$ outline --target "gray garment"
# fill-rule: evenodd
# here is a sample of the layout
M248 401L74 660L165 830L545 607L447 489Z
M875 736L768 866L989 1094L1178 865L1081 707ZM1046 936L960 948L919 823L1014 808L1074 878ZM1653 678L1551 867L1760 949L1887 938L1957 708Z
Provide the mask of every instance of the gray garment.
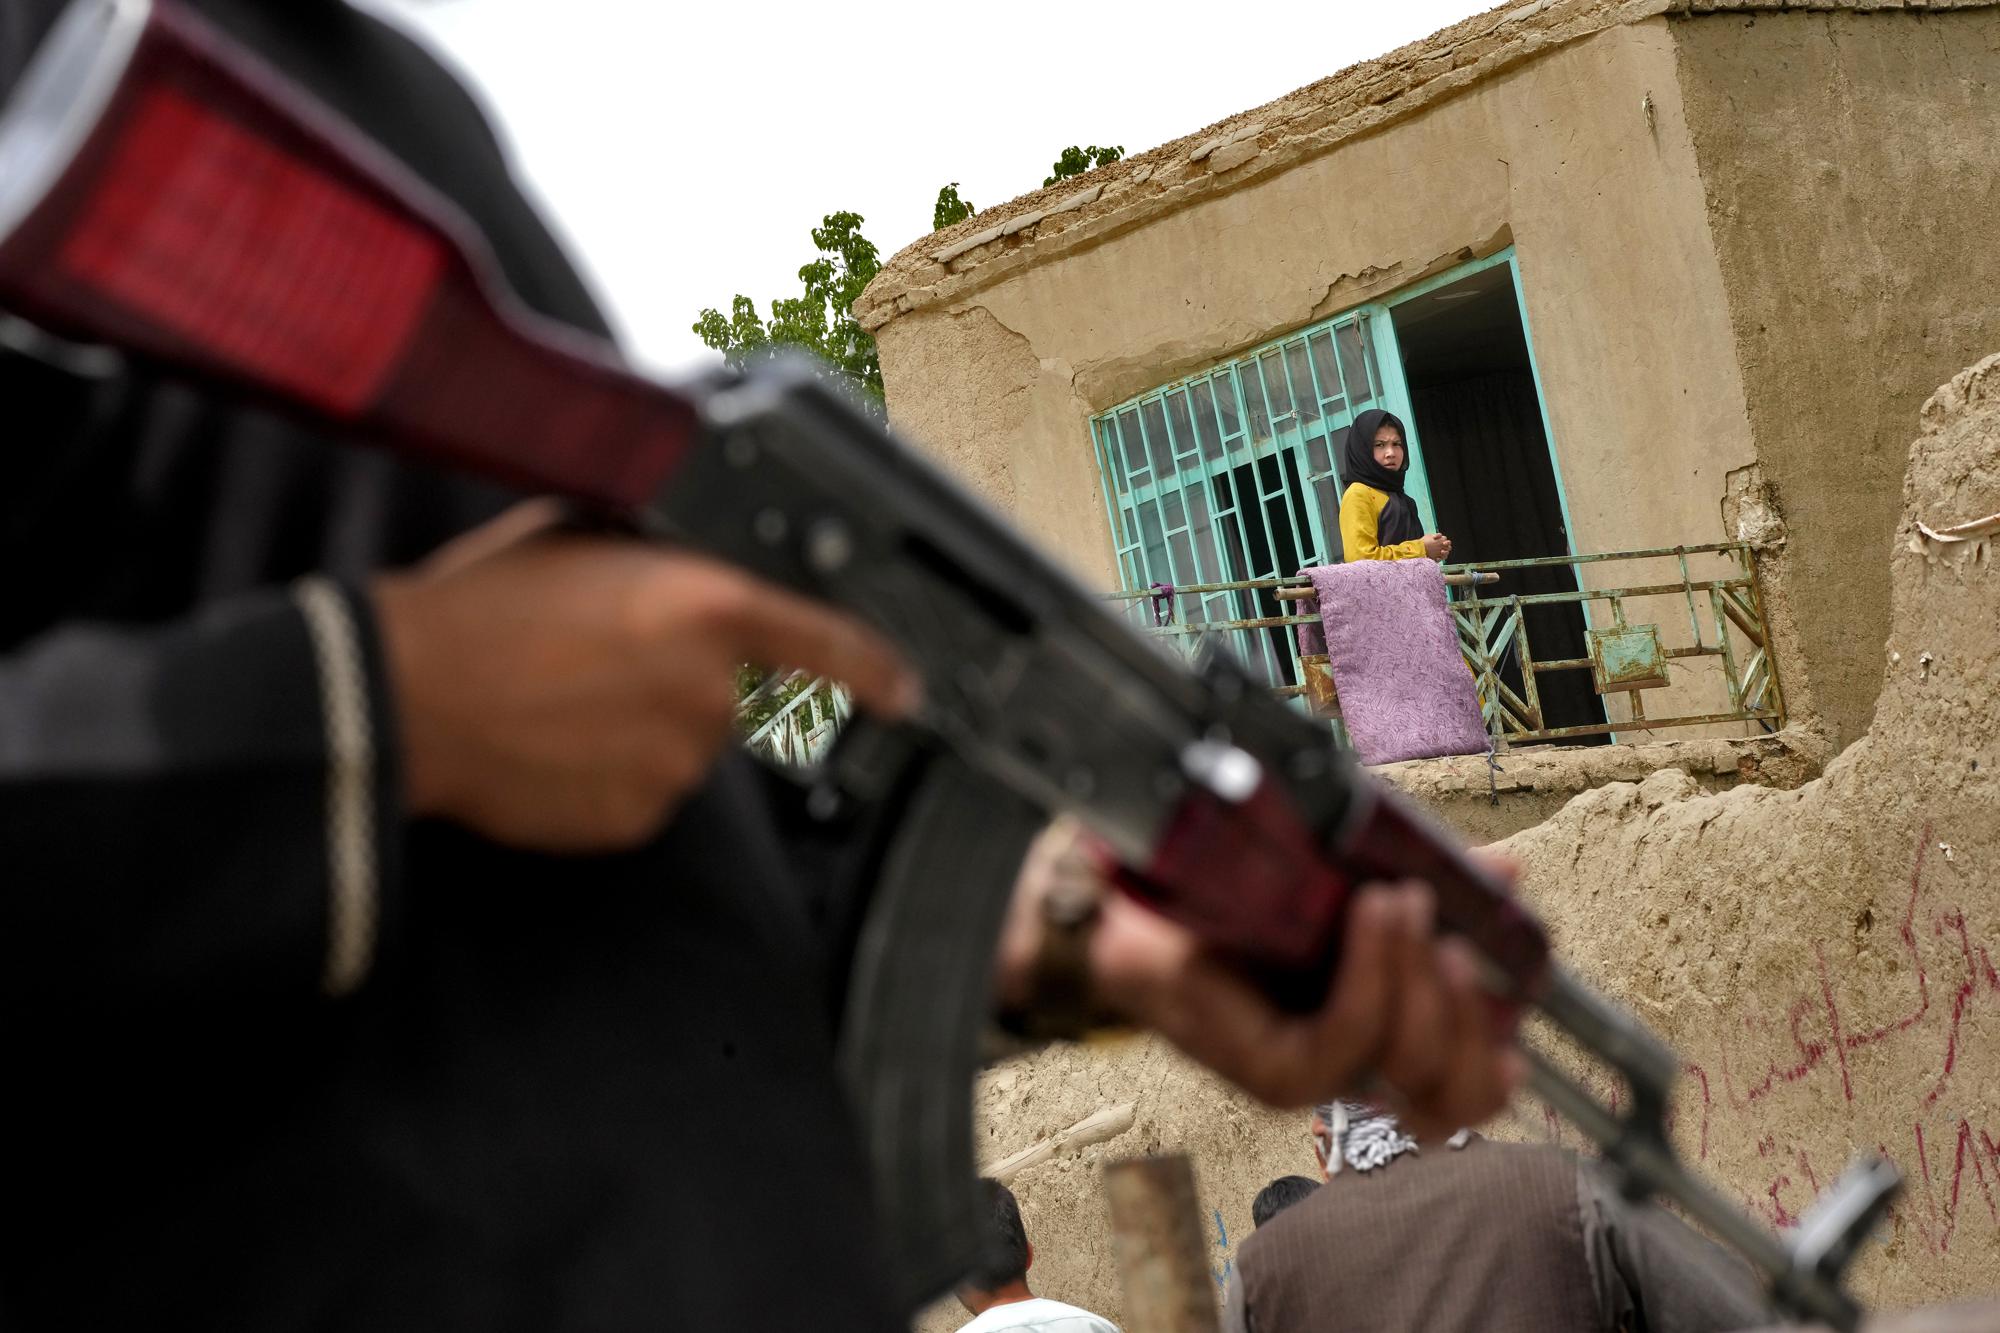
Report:
M1594 1328L1605 1333L1721 1333L1752 1328L1775 1318L1749 1267L1661 1207L1627 1203L1599 1164L1578 1160L1575 1169L1575 1200L1583 1251L1598 1316ZM1225 1296L1222 1325L1226 1333L1301 1333L1268 1320L1260 1322L1246 1295L1245 1264L1240 1261ZM1355 1326L1380 1327L1376 1315L1362 1315ZM1404 1168L1400 1163L1382 1169L1385 1175ZM1328 1265L1338 1265L1338 1256L1329 1253Z
M1756 1327L1773 1317L1763 1292L1748 1266L1737 1256L1705 1238L1662 1206L1628 1204L1607 1172L1598 1163L1578 1161L1577 1202L1596 1296L1606 1329L1651 1333L1707 1333Z

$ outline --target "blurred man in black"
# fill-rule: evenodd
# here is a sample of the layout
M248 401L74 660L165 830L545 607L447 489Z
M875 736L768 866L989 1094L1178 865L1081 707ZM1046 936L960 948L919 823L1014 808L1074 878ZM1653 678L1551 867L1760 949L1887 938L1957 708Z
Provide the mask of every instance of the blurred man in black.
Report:
M802 666L844 679L865 708L907 710L916 689L887 646L861 625L689 554L559 531L519 497L366 450L91 349L64 345L0 311L0 398L9 446L0 505L0 840L6 874L0 949L13 1058L0 1314L10 1328L893 1328L902 1318L879 1291L864 1161L835 1077L829 993L846 964L826 925L859 888L856 849L812 828L792 791L728 748L736 667L744 661ZM1410 885L1362 895L1349 922L1349 962L1320 1014L1282 1016L1175 928L1119 900L1109 905L1088 956L1098 995L1268 1099L1302 1105L1375 1069L1449 1124L1497 1107L1515 1071L1480 1014L1469 956L1430 939L1428 894ZM336 0L188 0L437 186L482 230L510 284L536 311L603 337L605 320L519 191L477 106L420 47ZM0 96L12 86L61 7L56 0L8 0L0 9ZM997 972L1002 997L1019 1000L1034 947L1016 930ZM773 1237L797 1234L782 1282L769 1282Z

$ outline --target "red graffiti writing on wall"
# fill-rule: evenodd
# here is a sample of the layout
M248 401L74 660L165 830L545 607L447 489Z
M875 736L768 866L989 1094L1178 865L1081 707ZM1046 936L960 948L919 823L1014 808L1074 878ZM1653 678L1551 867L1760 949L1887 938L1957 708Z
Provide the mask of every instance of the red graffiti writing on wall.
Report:
M1853 1024L1842 1007L1843 977L1821 941L1812 945L1812 978L1788 1003L1743 1015L1740 1030L1747 1035L1782 1032L1780 1053L1755 1057L1746 1073L1739 1047L1724 1040L1711 1058L1719 1077L1719 1100L1706 1063L1689 1060L1674 1120L1690 1115L1689 1146L1703 1162L1710 1157L1712 1120L1760 1114L1762 1102L1783 1089L1836 1074L1844 1103L1857 1101L1856 1072L1849 1056L1883 1043L1935 1051L1932 1071L1917 1085L1910 1140L1899 1153L1877 1144L1883 1155L1898 1163L1910 1185L1894 1216L1908 1220L1920 1245L1932 1254L1947 1255L1962 1208L1975 1195L2000 1234L2000 1143L1965 1116L1946 1122L1952 1148L1934 1163L1927 1118L1948 1090L1962 1054L1965 1021L1978 1003L2000 1001L2000 972L1960 907L1927 905L1927 863L1935 831L1927 822L1918 841L1896 935L1900 968L1908 979L1908 1001L1902 1012ZM1770 1176L1760 1199L1742 1190L1743 1203L1778 1226L1791 1225L1822 1183L1806 1149L1766 1129L1754 1138L1757 1156L1784 1165ZM1927 937L1952 945L1953 986L1948 1021L1926 1023L1932 1012L1931 976L1922 945ZM1560 1142L1560 1127L1549 1112L1544 1134ZM1781 1030L1766 1017L1767 1012L1784 1014Z

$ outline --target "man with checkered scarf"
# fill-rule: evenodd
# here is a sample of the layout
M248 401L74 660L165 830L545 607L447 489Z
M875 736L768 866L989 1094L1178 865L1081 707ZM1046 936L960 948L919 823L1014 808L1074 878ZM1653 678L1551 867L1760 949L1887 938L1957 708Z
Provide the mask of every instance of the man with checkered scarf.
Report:
M1231 1333L1335 1333L1339 1330L1508 1333L1580 1330L1704 1333L1752 1327L1768 1319L1768 1308L1748 1268L1662 1209L1628 1204L1604 1167L1550 1145L1495 1142L1465 1129L1440 1142L1420 1145L1383 1106L1337 1100L1313 1108L1310 1135L1327 1185L1259 1230L1243 1245L1224 1320Z

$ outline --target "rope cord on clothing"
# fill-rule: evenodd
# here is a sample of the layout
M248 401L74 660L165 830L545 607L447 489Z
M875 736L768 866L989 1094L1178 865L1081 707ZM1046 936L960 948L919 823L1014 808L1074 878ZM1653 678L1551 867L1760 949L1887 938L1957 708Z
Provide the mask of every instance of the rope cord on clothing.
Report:
M292 594L306 622L318 670L327 755L325 792L328 866L328 924L322 988L331 997L351 994L366 977L373 957L378 917L373 790L375 752L360 645L345 595L329 580L316 576L298 580Z

